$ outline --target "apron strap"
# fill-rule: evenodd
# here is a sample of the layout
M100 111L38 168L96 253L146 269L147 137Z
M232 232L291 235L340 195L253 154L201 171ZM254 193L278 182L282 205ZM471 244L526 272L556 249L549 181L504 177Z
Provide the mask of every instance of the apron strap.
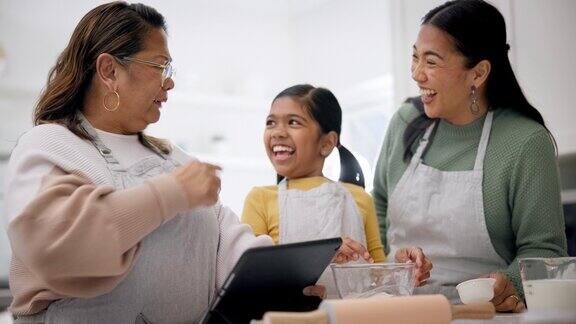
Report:
M281 183L278 183L278 189L281 190L285 190L283 191L287 190L287 180L288 179L284 178L279 182Z
M475 171L481 171L483 168L483 164L486 151L489 140L491 128L493 120L493 112L489 111L486 116L483 127L476 158L474 168Z
M432 123L427 129L424 135L421 139L418 147L415 154L413 156L411 160L411 165L415 165L420 162L423 153L429 144L429 142L430 136L434 128L437 124L437 120L436 122Z
M95 129L86 118L82 113L78 113L81 124L84 129L92 138L91 142L93 146L95 146L99 153L104 158L107 163L107 167L112 171L119 172L126 172L126 169L122 166L120 164L116 158L112 155L112 151L104 144L98 135ZM167 160L167 156L161 153L153 152L156 154L162 158L162 159Z
M483 170L483 164L486 151L489 140L491 128L493 121L493 111L489 111L486 116L483 126L482 132L475 161L474 170ZM419 145L416 152L413 156L411 160L411 165L416 165L420 160L430 141L430 136L434 128L438 124L435 122L428 127L424 135L420 141Z
M102 142L94 128L82 113L79 113L79 118L84 129L92 138L91 142L96 148L100 154L105 160L110 171L117 171L122 172L126 171L115 158L112 154L112 151Z

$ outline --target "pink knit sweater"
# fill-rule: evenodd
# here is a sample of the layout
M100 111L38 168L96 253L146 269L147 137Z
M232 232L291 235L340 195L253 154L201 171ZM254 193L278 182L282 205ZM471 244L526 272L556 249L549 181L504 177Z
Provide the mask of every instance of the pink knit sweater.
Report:
M139 242L163 223L190 208L187 198L178 182L169 174L160 175L132 188L121 190L115 190L105 164L91 144L80 139L63 127L56 125L44 125L36 127L21 137L11 156L6 179L6 206L5 215L9 221L8 231L13 253L10 272L10 286L14 299L10 309L14 314L21 315L39 313L55 300L67 297L89 298L104 294L114 289L130 271L138 255ZM218 257L222 271L229 271L246 248L272 244L270 237L254 237L248 226L240 224L237 217L227 208L226 230L222 235L222 244ZM221 282L227 273L221 273L216 276Z

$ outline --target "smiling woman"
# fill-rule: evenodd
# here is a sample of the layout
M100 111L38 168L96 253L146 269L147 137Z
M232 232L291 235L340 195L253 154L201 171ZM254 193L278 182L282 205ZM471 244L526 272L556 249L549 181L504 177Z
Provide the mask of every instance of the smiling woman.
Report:
M151 322L156 323L199 322L215 292L242 253L249 247L272 244L268 236L256 238L231 210L217 202L220 189L219 167L199 162L168 142L143 135L147 126L158 121L161 107L174 85L164 17L153 8L140 4L114 2L95 7L83 17L51 72L48 83L38 102L34 118L36 126L21 136L12 153L6 174L6 216L9 222L8 233L13 253L10 274L10 288L14 298L10 309L16 317L16 323L118 323Z
M162 103L167 100L167 92L174 87L174 82L171 78L171 74L170 56L167 45L167 37L164 29L152 29L143 43L143 50L133 56L125 56L120 59L113 55L107 54L100 55L96 60L96 68L103 83L97 83L88 91L85 102L84 116L98 129L112 133L128 135L140 133L150 124L157 122L160 118L160 110ZM104 102L106 110L111 113L101 114L100 102Z
M413 47L412 66L411 65L412 77L417 83L421 91L421 99L424 105L426 116L430 118L441 118L455 125L465 125L471 122L481 113L480 108L487 106L484 97L476 93L479 85L488 77L490 70L490 64L486 61L480 61L471 69L462 69L467 63L465 57L457 52L454 48L452 39L446 36L443 31L431 25L422 25L417 42ZM459 109L470 104L470 110ZM473 103L469 102L471 98L475 99Z
M65 125L74 133L82 138L90 138L79 126L78 116L74 112L82 107L85 115L102 129L123 134L138 134L142 144L149 148L166 153L170 150L163 142L142 133L148 124L158 121L160 103L167 99L167 92L174 87L174 82L159 70L145 66L134 66L126 59L136 54L142 58L155 60L154 64L166 63L171 61L167 45L166 28L162 15L156 15L146 7L141 7L143 13L149 21L145 23L137 23L130 19L132 12L123 12L115 8L105 8L103 15L113 11L122 16L124 23L115 25L109 30L96 30L77 28L72 36L76 43L71 42L68 47L60 56L56 65L50 72L49 82L37 105L35 113L35 125L56 122ZM79 54L81 43L90 41L90 38L112 38L89 54L88 64L80 65L70 64ZM96 17L86 15L81 23L87 23ZM114 114L99 114L100 106ZM92 82L96 78L103 82ZM72 83L69 78L74 78Z
M496 279L493 302L498 311L522 311L524 307L517 259L525 257L553 257L566 255L566 240L560 200L559 179L556 164L554 141L538 111L525 98L510 65L504 18L495 7L482 0L457 0L447 2L431 10L425 15L413 48L412 61L412 78L420 89L421 97L408 100L393 117L382 147L375 174L373 194L382 232L382 238L393 252L401 246L414 243L423 246L439 270L432 274L429 286L416 291L422 293L441 293L458 303L455 286L461 282L481 276L490 276Z

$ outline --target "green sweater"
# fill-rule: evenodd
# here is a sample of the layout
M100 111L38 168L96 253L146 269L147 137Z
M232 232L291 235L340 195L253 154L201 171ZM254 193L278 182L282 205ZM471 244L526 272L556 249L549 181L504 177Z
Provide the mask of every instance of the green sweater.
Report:
M507 269L501 269L512 281L519 293L523 295L517 259L525 257L554 257L567 256L567 247L564 220L560 197L560 188L557 164L554 146L545 128L533 120L529 119L510 109L496 109L484 163L483 186L484 209L488 233L495 250L509 265ZM408 164L403 161L404 146L403 135L408 123L421 113L410 103L406 103L394 114L387 131L375 171L373 196L380 224L382 242L388 247L386 239L388 198L406 169ZM473 168L484 121L484 117L464 126L455 126L444 121L440 122L431 144L423 158L425 164L443 171L455 171L472 170ZM418 143L418 139L413 146L414 151Z

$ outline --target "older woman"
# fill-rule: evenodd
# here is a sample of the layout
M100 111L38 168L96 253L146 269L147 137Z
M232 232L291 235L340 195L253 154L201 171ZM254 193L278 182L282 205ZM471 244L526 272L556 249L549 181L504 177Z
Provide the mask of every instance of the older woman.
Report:
M268 236L255 237L247 225L241 225L231 210L217 203L220 186L218 167L195 161L168 143L143 134L145 127L159 120L161 108L174 84L164 18L154 9L143 5L114 2L96 7L83 17L53 69L35 111L35 127L22 136L12 154L7 172L6 215L9 219L8 232L13 251L10 284L14 299L10 308L19 323L125 323L143 322L164 323L198 322L207 309L216 289L242 253L249 247L273 244ZM366 250L351 243L343 252L346 257ZM311 287L306 292L316 295L322 294L321 287Z
M435 267L428 286L419 289L425 292L443 293L453 299L458 299L454 286L462 281L481 276L496 277L494 304L499 311L521 311L523 306L517 259L524 257L553 257L566 255L566 244L553 139L540 114L525 98L511 68L507 53L505 20L495 7L481 0L457 0L447 2L426 14L413 49L412 76L421 91L421 97L410 100L396 113L391 122L381 152L374 181L374 198L385 241L390 247L391 253L400 246L415 245L425 248Z

